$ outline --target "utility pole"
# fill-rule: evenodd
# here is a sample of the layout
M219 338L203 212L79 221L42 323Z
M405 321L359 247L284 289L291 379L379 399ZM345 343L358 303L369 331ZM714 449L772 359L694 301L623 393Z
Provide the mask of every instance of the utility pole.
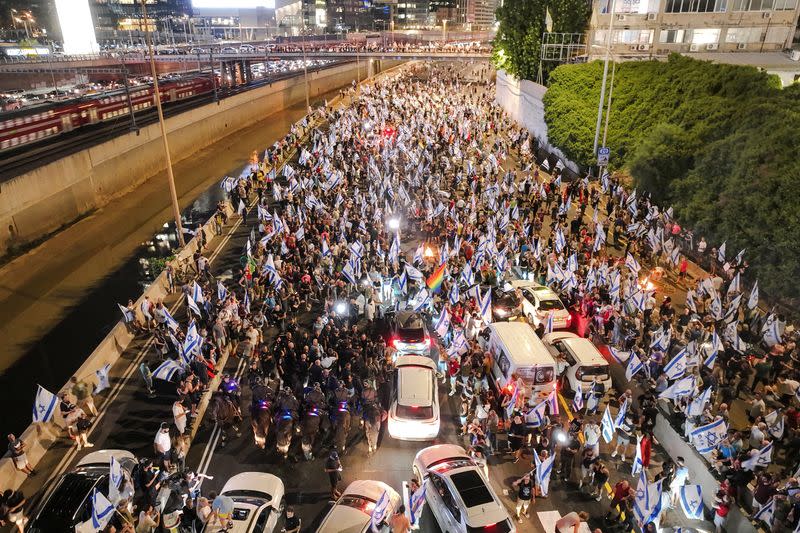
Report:
M304 76L305 90L306 110L307 114L310 107L309 89L308 78L307 66L306 51L306 37L305 24L303 27L303 38L302 43Z
M145 37L148 49L151 71L153 79L154 94L165 156L168 179L172 205L178 239L180 246L185 246L180 210L178 202L170 152L160 97L160 92L158 82L158 76L154 58L154 54L151 36L149 27L147 27L145 33ZM142 12L143 17L146 23L147 17L146 0L141 0Z
M597 119L593 145L593 156L597 156L598 143L602 121L603 109L609 62L610 58L610 50L612 41L613 25L615 14L615 0L611 0L610 17L606 42L606 53L599 101Z

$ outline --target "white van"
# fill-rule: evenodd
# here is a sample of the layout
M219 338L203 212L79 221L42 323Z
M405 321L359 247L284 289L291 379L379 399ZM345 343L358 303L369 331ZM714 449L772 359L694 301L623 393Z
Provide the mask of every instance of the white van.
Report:
M505 387L511 380L512 374L516 374L526 385L525 394L532 398L549 394L556 386L556 363L546 346L539 338L529 324L522 322L498 322L490 325L483 333L488 333L486 349L491 352L493 361L492 370L494 381L499 389Z
M612 384L608 362L589 339L583 338L569 332L552 332L544 336L543 340L553 356L563 355L567 366L563 371L562 385L564 389L574 392L579 390L584 393L591 389L594 381L599 377L605 386L606 391L611 390Z

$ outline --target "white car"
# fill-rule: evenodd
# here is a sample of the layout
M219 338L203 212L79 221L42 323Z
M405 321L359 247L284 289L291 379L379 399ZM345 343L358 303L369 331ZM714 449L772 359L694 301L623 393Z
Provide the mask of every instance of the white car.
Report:
M516 532L515 526L504 505L497 495L486 477L480 464L468 455L464 449L456 445L445 444L428 447L418 452L414 460L413 467L416 476L425 484L426 490L425 494L426 500L442 531L449 533L471 533L475 531L489 531L503 533Z
M558 331L544 335L543 341L555 359L561 354L566 364L566 368L561 372L563 389L574 392L580 391L584 394L591 389L595 381L598 377L604 384L606 390L611 390L612 384L608 362L590 340L569 332Z
M536 327L546 322L550 312L553 311L553 329L565 329L571 326L571 316L559 297L552 289L534 282L525 280L514 280L509 283L521 292L522 300L522 311L529 323Z
M390 517L401 504L401 497L392 487L380 481L368 480L356 480L348 486L328 513L316 533L363 533L370 530L371 517L377 503L386 491L389 501L383 517Z
M219 495L231 498L234 503L234 509L231 516L234 526L226 531L236 533L273 533L276 529L277 523L285 508L284 485L281 479L274 475L261 472L243 472L230 478L224 486Z
M432 440L438 436L440 425L440 413L438 397L437 367L433 360L427 357L415 355L400 355L395 362L395 380L393 390L393 399L388 416L388 432L394 439L409 440Z

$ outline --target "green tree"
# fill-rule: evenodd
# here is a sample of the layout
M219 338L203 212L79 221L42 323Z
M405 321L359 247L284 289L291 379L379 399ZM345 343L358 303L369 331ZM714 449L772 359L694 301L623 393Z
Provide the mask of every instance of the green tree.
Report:
M496 13L499 26L494 42L493 59L496 67L505 71L520 79L537 80L539 72L542 40L542 36L546 29L546 14L549 9L553 24L553 31L560 32L581 33L585 31L591 12L591 3L586 0L506 0ZM545 63L543 70L546 78L550 64Z
M716 246L725 240L731 255L746 247L746 257L765 294L796 307L800 297L800 216L795 199L800 197L800 160L796 154L800 139L796 126L800 121L800 85L781 89L774 78L751 67L719 65L673 54L667 61L628 62L617 65L608 134L612 168L625 169L633 176L635 185L650 194L665 207L672 204L677 219ZM544 101L549 140L577 163L590 164L602 73L602 62L561 66L553 71Z

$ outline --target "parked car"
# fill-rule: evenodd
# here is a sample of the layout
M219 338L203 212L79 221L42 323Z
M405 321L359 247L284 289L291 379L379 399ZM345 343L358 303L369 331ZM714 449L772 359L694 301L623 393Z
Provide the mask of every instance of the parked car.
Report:
M558 331L544 335L543 341L554 357L563 356L567 366L560 375L562 386L562 390L576 392L580 390L583 394L589 390L598 376L604 384L606 390L611 390L612 384L608 362L590 340L569 332Z
M122 468L124 480L120 487L120 496L130 502L134 494L133 475L139 464L136 458L130 451L111 449L97 451L86 455L73 470L61 476L52 491L28 525L26 531L37 533L48 533L64 531L74 531L75 526L90 519L92 514L91 496L95 488L108 498L110 462L112 455L119 463Z
M317 533L364 533L370 530L371 516L376 505L385 492L389 500L384 517L390 517L401 504L401 497L392 487L380 481L368 480L356 480L348 486L330 510L317 530ZM382 531L388 531L388 527L384 527Z
M421 314L411 311L399 311L395 315L391 323L391 334L390 341L393 347L401 354L430 355L431 340L427 327Z
M516 528L505 507L483 472L483 467L470 457L462 447L449 444L442 444L426 448L417 453L412 466L417 478L426 485L425 498L442 531L450 533L471 533L477 531L488 531L504 533L515 532Z
M431 440L437 437L440 429L440 411L438 397L437 367L432 358L414 355L402 355L395 360L395 378L392 393L393 398L388 417L388 431L393 438L403 440Z
M568 310L555 292L546 286L528 280L515 280L510 282L511 286L520 291L522 298L522 312L532 326L537 327L546 321L550 312L553 311L553 329L565 329L571 326L571 317Z
M268 473L258 472L244 472L231 477L226 483L219 495L230 497L234 503L234 509L231 517L233 521L233 527L225 531L236 533L271 533L276 531L278 521L284 512L285 504L285 493L283 481L276 476Z
M222 47L220 51L221 54L237 54L238 52L237 48L231 47Z

